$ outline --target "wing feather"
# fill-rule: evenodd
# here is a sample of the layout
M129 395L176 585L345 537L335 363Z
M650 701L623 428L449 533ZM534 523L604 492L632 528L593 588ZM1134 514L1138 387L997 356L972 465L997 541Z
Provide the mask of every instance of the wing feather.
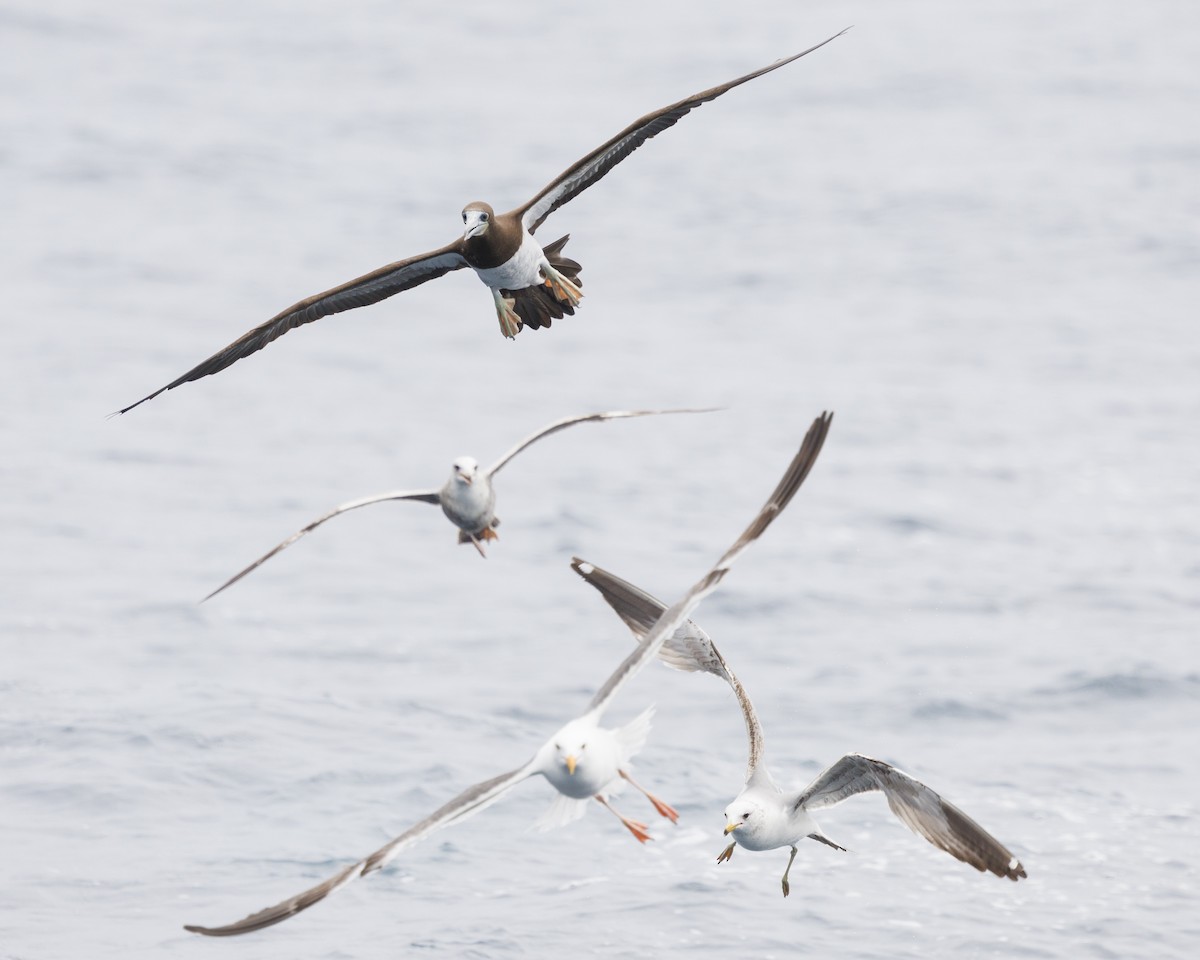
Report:
M426 491L397 491L365 497L340 505L307 525L283 541L228 580L205 597L201 602L207 601L244 577L289 546L328 520L350 510L376 503L391 500L415 500L435 504L441 503L438 490Z
M751 80L773 71L810 53L847 31L843 31L793 56L691 96L645 115L578 161L548 185L523 207L517 208L525 228L532 234L548 215L600 180L614 167L649 139L672 126L694 109Z
M512 459L530 445L543 438L573 425L590 422L603 422L612 420L664 414L713 412L716 408L691 409L679 409L624 411L612 411L570 416L562 418L549 424L523 439L486 470L486 475L490 478Z
M817 777L794 801L794 809L815 810L834 805L857 794L882 790L893 813L910 829L953 857L974 867L1015 881L1027 876L1025 869L1006 847L958 808L943 799L932 789L891 765L860 754L851 754L842 758Z
M231 924L217 927L185 925L184 930L214 937L234 936L262 929L287 919L319 902L356 879L382 868L403 850L442 828L467 818L497 801L515 785L536 772L536 766L532 761L523 767L472 786L386 845L365 858L343 869L327 880L301 893Z
M440 249L386 265L358 278L300 301L240 337L175 380L117 412L123 414L164 392L223 370L240 360L260 350L290 330L329 315L372 304L467 265L459 249L461 242L457 240Z
M748 738L748 752L747 781L761 762L764 749L764 740L761 725L746 691L708 635L701 627L689 619L665 640L658 656L664 663L677 669L692 672L699 671L712 674L726 681L733 691L741 708ZM648 593L609 572L574 557L570 566L584 579L596 589L632 631L640 641L666 609L665 605Z
M780 482L748 527L709 571L682 598L663 613L648 632L637 649L628 656L600 689L590 703L588 713L597 717L625 682L637 673L648 660L656 656L668 637L687 619L688 615L720 582L744 550L760 536L791 500L816 461L827 435L832 417L832 413L823 413L810 426L799 449Z

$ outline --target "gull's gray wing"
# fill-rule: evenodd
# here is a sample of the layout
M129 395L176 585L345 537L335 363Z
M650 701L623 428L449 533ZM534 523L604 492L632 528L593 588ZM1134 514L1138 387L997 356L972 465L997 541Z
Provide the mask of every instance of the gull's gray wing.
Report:
M842 34L845 30L798 54L691 96L645 115L568 168L525 205L517 210L526 229L532 234L549 214L598 181L647 140L672 126L692 110L740 85L777 69L814 51Z
M716 408L708 408L696 409L679 409L626 411L611 411L565 417L549 424L523 439L486 470L486 475L490 478L515 456L536 441L575 424L665 414L713 412Z
M427 490L425 491L397 491L360 498L340 505L307 525L283 541L207 595L201 602L210 599L241 579L284 549L328 520L350 510L376 503L391 500L414 500L434 504L440 504L439 490Z
M245 334L175 380L138 401L118 411L121 415L168 390L218 372L261 349L290 330L329 315L372 304L467 265L460 251L461 239L439 249L387 265L358 278L300 301Z
M232 936L256 931L280 922L308 908L354 880L381 868L402 851L440 829L477 813L498 800L518 783L537 772L536 761L531 761L521 768L472 786L392 841L367 857L343 869L324 882L284 901L248 916L237 922L217 927L186 925L184 929L209 936Z
M749 742L747 780L751 777L761 761L764 743L761 726L747 693L707 634L700 626L689 619L665 640L658 656L666 664L676 669L691 672L700 671L710 673L726 681L732 689L742 710ZM583 579L596 588L640 641L666 610L665 605L648 593L609 572L575 557L570 565Z
M858 754L850 754L842 758L817 777L794 801L793 808L811 811L834 805L856 794L873 791L883 791L893 813L907 826L935 846L982 872L987 871L1014 881L1027 876L1025 869L1011 852L973 820L930 788L889 764Z
M832 414L827 412L818 417L809 428L799 449L776 488L748 527L702 579L693 585L685 595L659 617L636 650L627 657L599 690L589 705L588 713L598 717L623 684L638 672L647 661L656 656L664 643L687 618L689 613L717 586L743 551L761 535L790 501L807 476L819 454L829 429Z

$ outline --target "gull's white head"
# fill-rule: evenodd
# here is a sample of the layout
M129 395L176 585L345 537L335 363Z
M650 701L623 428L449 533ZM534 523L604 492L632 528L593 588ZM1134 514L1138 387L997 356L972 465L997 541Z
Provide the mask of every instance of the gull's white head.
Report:
M586 764L588 759L588 740L596 731L595 725L582 719L577 719L563 727L556 735L551 744L553 751L553 763L558 766L565 767L569 775L574 776L577 768Z
M469 486L474 483L479 473L479 466L475 458L464 456L454 460L452 467L452 479L462 484Z
M488 230L495 215L491 206L484 202L476 201L467 205L462 212L462 216L464 227L464 240L482 235Z
M756 803L743 797L739 797L727 806L724 813L726 821L724 831L725 835L733 834L736 840L747 839L756 835L763 827L765 823L765 814L762 808Z

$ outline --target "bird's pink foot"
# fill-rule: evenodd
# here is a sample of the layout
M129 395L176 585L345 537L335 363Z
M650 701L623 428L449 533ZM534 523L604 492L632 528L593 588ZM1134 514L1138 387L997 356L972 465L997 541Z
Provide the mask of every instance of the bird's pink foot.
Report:
M550 291L559 301L568 303L574 308L579 305L583 296L582 289L571 280L548 264L544 264L541 269L546 278L545 284Z
M653 839L648 831L648 825L644 823L621 816L620 820L639 842L644 843Z
M623 769L618 769L619 775L647 797L660 815L676 823L679 817L678 812L668 804L652 794L639 784Z
M502 335L512 340L523 327L523 322L519 315L514 312L515 299L503 297L497 291L493 290L493 296Z

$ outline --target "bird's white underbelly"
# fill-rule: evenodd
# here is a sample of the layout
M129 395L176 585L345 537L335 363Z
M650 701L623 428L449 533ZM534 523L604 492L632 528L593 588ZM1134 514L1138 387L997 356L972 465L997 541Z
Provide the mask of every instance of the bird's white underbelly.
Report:
M543 283L539 267L545 258L540 244L526 231L516 253L505 263L493 268L476 268L476 273L485 284L495 290L503 289L517 290Z
M599 793L605 793L605 787L617 777L616 771L612 769L589 769L577 768L576 774L570 775L566 768L556 766L544 775L561 794L577 799L587 799Z
M444 513L456 525L470 533L477 533L491 524L494 514L494 491L488 480L481 478L471 485L460 483L452 479L441 492L441 505Z

